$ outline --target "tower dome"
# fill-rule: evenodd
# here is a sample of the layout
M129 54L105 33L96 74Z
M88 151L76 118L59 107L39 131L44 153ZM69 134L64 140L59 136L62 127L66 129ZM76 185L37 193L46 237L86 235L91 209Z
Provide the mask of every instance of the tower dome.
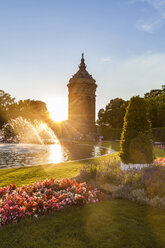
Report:
M71 81L72 79L79 78L84 78L93 79L94 81L94 82L96 81L92 78L92 74L91 76L86 69L86 66L84 58L84 53L82 53L81 63L80 61L80 63L78 72L74 74L70 80Z

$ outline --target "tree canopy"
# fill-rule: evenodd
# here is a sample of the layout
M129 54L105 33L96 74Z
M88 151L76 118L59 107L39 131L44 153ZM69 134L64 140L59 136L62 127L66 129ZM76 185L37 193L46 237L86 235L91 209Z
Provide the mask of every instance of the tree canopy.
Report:
M46 105L43 101L26 99L27 100L21 100L17 102L16 103L15 98L11 97L11 95L2 90L0 90L0 127L7 122L7 120L11 119L12 118L16 118L20 116L27 119L32 120L36 120L34 119L41 120L45 120L49 117L49 113L47 109Z
M163 84L162 89L154 89L144 95L144 100L146 101L147 105L147 112L153 128L165 127L165 84L164 86ZM120 98L117 98L110 100L109 104L106 105L105 109L100 109L98 113L98 119L97 121L98 125L103 126L108 126L114 128L122 128L123 126L124 115L125 115L127 106L129 101L124 101L124 100Z
M7 121L7 114L9 110L10 106L12 106L15 102L15 98L13 98L10 96L11 95L2 90L0 90L0 129Z
M147 103L148 107L149 120L150 118L152 125L153 128L160 127L165 127L165 86L162 86L162 88L158 94L158 89L157 91L156 89L157 93L155 94L153 89L150 93L147 93L147 98L146 95L145 93L145 99Z
M25 99L27 100L20 100L19 102L15 103L14 104L10 106L9 111L9 117L11 118L15 118L19 116L32 120L35 119L42 119L48 117L49 115L47 108L45 103L41 101L35 100Z
M98 119L97 123L102 126L103 125L109 126L113 128L122 128L123 124L123 119L125 114L126 108L127 104L128 106L128 101L124 101L123 99L119 98L115 98L110 101L109 104L106 105L105 110L104 109L100 109L98 113Z
M8 111L10 106L15 103L15 98L12 98L11 95L2 90L0 90L0 110L4 112L7 112Z

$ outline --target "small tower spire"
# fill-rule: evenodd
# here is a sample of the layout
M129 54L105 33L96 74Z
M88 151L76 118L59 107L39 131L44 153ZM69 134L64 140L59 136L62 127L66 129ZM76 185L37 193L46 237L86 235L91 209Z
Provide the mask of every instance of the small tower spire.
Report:
M80 70L85 70L86 68L84 57L84 53L82 53L82 55L81 62L79 66Z

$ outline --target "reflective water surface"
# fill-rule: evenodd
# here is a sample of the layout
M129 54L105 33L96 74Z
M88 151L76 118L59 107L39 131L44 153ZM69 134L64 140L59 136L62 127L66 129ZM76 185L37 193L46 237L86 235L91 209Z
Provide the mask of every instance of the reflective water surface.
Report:
M95 157L110 153L111 153L111 151L102 147L98 146L97 145L93 146L74 144L67 144L63 145L59 144L44 145L36 144L0 144L0 168L5 168L19 166L39 165L44 164L57 163L66 161L83 159L86 158Z

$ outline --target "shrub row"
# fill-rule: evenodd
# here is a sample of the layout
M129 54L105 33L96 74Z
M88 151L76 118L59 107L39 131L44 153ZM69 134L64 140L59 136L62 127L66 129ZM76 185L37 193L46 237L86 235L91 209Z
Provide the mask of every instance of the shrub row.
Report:
M100 135L102 135L104 139L105 140L120 140L122 129L117 128L113 128L106 126L101 126L100 129Z
M115 128L111 128L106 126L101 126L100 129L100 136L101 134L104 138L104 140L120 140L121 136L122 129ZM161 142L165 142L165 127L160 127L162 128L152 128L152 133L153 141Z
M161 142L165 142L165 127L161 127L163 128L154 128L152 129L153 141Z

